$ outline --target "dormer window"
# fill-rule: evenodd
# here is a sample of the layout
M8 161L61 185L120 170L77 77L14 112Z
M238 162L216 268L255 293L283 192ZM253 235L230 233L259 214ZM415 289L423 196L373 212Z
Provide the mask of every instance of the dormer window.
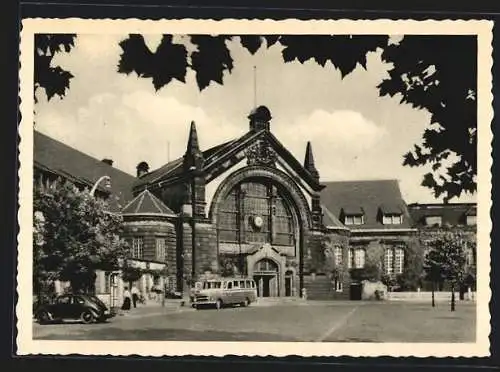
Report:
M364 211L361 207L351 206L350 207L346 207L342 208L341 213L341 219L345 225L361 225L365 223L364 215Z
M382 218L382 221L384 225L397 225L402 224L403 220L403 218L402 214L384 214Z
M466 218L466 225L469 226L475 226L476 224L476 215L467 215Z
M345 215L344 218L344 224L347 225L360 225L364 224L364 216L362 215Z
M440 216L426 216L425 219L425 224L428 226L442 226L442 217Z

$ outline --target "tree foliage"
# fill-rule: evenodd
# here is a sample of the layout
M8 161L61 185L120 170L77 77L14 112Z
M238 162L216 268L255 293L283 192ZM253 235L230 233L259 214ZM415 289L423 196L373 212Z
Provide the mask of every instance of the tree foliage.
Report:
M35 94L38 88L43 88L49 100L56 96L63 97L70 85L70 79L74 77L70 72L63 69L59 66L53 66L52 62L54 57L57 53L64 52L69 53L74 46L76 35L72 34L35 34L34 41L34 88ZM34 98L36 103L36 93Z
M428 242L428 251L425 257L424 268L427 273L429 278L435 282L445 279L455 286L463 281L467 272L466 259L466 241L460 232L456 231L454 232L444 232Z
M119 71L128 73L136 67L147 70L138 76L153 78L153 84L157 90L178 76L171 71L183 71L182 82L187 67L194 69L199 90L205 90L212 81L223 85L224 73L231 73L234 65L226 42L238 38L242 46L254 55L264 44L268 47L278 43L282 46L282 55L284 63L296 61L302 64L311 60L326 68L329 62L344 77L360 66L366 69L367 53L383 49L382 59L393 66L389 71L389 77L380 82L378 88L381 96L398 96L401 102L419 109L426 109L432 117L422 136L422 141L404 155L404 166L432 166L432 171L424 175L422 185L433 190L436 197L444 196L445 200L460 196L463 192L472 193L476 191L477 156L476 152L477 140L476 96L477 54L476 38L469 36L406 36L399 42L393 43L387 35L256 35L234 36L221 35L209 36L192 35L189 40L197 48L189 55L169 38L162 40L160 47L167 42L172 50L170 57L162 60L168 65L174 65L157 70L157 63L145 62L144 56L155 59L140 36L132 35L121 43L123 52L120 58ZM136 52L125 46L133 40L138 43ZM174 45L180 48L174 52ZM165 83L159 86L157 80ZM124 65L129 67L123 71Z
M95 271L99 269L104 270L113 270L118 268L120 260L126 257L127 247L124 241L120 238L122 217L106 212L106 203L91 196L88 191L80 191L72 184L68 182L46 190L36 188L34 194L35 231L38 236L34 248L34 283L43 283L56 279L70 282L73 291L87 291L92 290L95 280ZM40 218L43 214L43 229Z
M160 44L153 53L141 35L131 34L119 43L122 51L118 64L118 72L126 74L136 73L138 77L151 79L154 89L158 90L175 80L185 82L187 72L190 68L195 74L198 87L202 91L213 83L224 84L224 76L233 72L233 61L227 42L236 41L253 55L262 48L280 45L284 63L313 61L323 67L338 70L343 78L359 67L366 68L367 53L382 49L382 59L393 66L388 71L389 77L382 80L378 86L380 96L397 97L401 102L430 112L431 118L419 142L403 156L403 164L407 166L430 166L433 170L423 175L422 185L433 190L436 197L442 197L446 200L476 191L477 157L477 115L476 111L477 37L465 35L441 36L409 35L396 42L386 35L187 35L179 43L170 35L163 35ZM35 42L35 87L44 87L49 99L55 95L63 96L68 87L72 74L57 67L51 66L52 56L59 50L69 51L73 45L75 35L37 35Z

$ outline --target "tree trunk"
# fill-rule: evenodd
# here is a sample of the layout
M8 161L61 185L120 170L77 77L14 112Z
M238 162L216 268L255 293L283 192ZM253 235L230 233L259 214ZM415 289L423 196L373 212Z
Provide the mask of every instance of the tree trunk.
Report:
M431 292L432 298L432 307L435 307L435 281L432 281L432 294Z
M451 287L451 292L452 290L451 297L451 311L455 311L455 291L454 284L452 284Z

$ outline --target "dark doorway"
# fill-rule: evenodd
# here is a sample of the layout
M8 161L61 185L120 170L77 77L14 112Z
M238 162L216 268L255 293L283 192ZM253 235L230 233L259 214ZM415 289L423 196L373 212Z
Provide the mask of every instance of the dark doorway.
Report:
M257 293L258 297L273 297L278 296L276 285L277 283L277 275L260 274L262 275L254 275L254 279L257 285Z
M350 300L352 300L357 301L362 299L362 285L359 283L354 283L350 285Z
M293 272L289 271L288 270L285 274L285 296L293 296L293 289L292 291L293 285Z

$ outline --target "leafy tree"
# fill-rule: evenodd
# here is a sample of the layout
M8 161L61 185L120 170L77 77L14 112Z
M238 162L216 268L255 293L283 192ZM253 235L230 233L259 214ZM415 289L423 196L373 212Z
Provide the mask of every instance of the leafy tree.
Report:
M143 36L133 34L119 44L123 51L118 66L118 72L128 74L135 72L139 77L151 78L156 91L175 79L184 83L188 67L194 70L200 91L207 88L211 82L223 84L224 73L232 73L233 63L227 44L228 40L238 40L252 55L265 45L269 48L278 42L282 47L283 62L297 61L301 63L311 60L326 68L328 62L345 77L359 66L366 68L366 54L383 48L382 59L394 66L389 70L389 78L382 80L378 86L381 96L397 96L401 102L430 111L431 119L424 133L421 144L415 144L413 149L404 155L404 165L411 166L431 165L433 171L424 175L422 185L433 190L436 197L444 196L446 201L462 194L476 192L477 157L476 78L477 67L476 56L476 38L469 36L406 36L395 44L388 36L378 35L274 35L260 36L256 35L236 36L220 35L216 36L198 35L186 36L196 49L189 54L183 44L176 44L170 35L164 35L155 53L146 46Z
M35 102L37 101L36 94L37 89L42 88L45 90L48 100L52 99L55 95L63 97L70 85L70 79L74 77L70 72L63 69L59 66L52 66L53 57L58 53L63 52L69 53L73 47L76 35L72 34L35 34L34 41L34 80Z
M402 103L409 104L418 109L426 109L432 116L423 134L421 143L417 143L404 156L403 164L409 166L431 165L433 170L424 175L422 185L431 189L437 198L443 196L446 201L465 193L476 192L477 158L477 116L476 112L477 40L474 36L406 35L397 43L385 35L214 35L197 35L183 36L183 43L176 43L171 35L164 35L156 51L150 51L142 35L132 34L119 43L122 51L118 64L118 72L126 74L136 73L138 77L151 79L154 88L158 90L167 85L173 80L184 82L188 68L194 71L199 89L204 90L213 82L223 85L225 74L233 72L233 61L227 43L238 39L243 48L254 54L260 49L278 44L282 46L282 56L285 63L295 61L302 63L311 60L326 68L330 68L328 62L345 77L359 66L366 68L367 53L383 49L382 58L393 66L389 71L389 76L378 85L380 95L398 97ZM35 39L35 88L44 87L49 99L55 95L63 96L69 86L71 73L50 65L53 55L62 49L69 52L74 42L74 35L52 35L40 34ZM187 51L186 42L194 45L194 51Z
M455 289L459 283L463 282L466 272L466 260L464 248L465 242L464 238L460 232L444 232L428 243L429 250L425 258L425 268L433 283L442 278L448 280L451 285L451 311L455 311Z
M126 284L127 282L130 289L132 287L132 283L138 280L142 277L144 271L139 268L131 266L125 261L125 263L122 269L121 275L122 279Z
M395 279L398 285L402 291L414 291L421 286L422 280L424 278L423 265L424 258L419 247L415 246L411 246L405 250L405 266L402 274L397 275Z
M120 260L127 255L127 247L124 241L120 238L122 217L106 212L106 203L91 196L87 190L79 191L72 183L67 183L43 190L36 188L34 195L34 207L35 215L44 214L43 233L38 226L35 231L43 236L43 240L38 240L39 243L34 251L34 283L44 283L49 280L58 279L64 281L69 281L74 292L88 292L93 290L96 276L96 270L113 270L118 268Z

